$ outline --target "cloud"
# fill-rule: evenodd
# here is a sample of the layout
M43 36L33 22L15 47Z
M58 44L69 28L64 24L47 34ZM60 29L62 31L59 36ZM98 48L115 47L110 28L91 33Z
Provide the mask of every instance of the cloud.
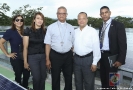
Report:
M115 7L112 11L114 12L112 12L112 16L124 16L133 17L133 14L131 10L131 6L123 6L125 7L120 7L115 9Z
M129 16L133 17L132 11L131 10L133 7L132 2L133 4L133 0L38 0L40 1L36 0L22 0L20 1L16 0L10 1L12 0L2 0L1 3L7 2L6 3L11 7L11 11L6 13L9 16L11 16L11 12L16 9L18 9L18 8L23 6L24 5L28 4L33 8L43 7L42 12L44 15L44 16L52 18L56 18L57 7L58 8L60 6L65 6L67 8L68 14L68 18L71 19L77 18L78 13L81 12L85 12L89 15L87 16L96 17L100 17L99 15L100 11L99 9L103 6L108 6L110 9L112 13L112 16L119 16L117 15L125 16Z

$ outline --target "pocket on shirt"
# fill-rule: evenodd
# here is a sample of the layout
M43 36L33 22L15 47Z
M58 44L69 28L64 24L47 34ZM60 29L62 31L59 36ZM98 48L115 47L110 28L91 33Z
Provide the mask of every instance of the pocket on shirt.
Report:
M70 37L68 37L68 41L71 41L73 39Z
M52 36L52 40L53 39L59 40L61 38L60 34L55 34Z
M85 46L88 46L86 47L93 45L91 44L92 42L91 38L87 37L84 37L82 41L83 42Z
M72 35L69 34L68 36L68 40L71 41L72 41Z

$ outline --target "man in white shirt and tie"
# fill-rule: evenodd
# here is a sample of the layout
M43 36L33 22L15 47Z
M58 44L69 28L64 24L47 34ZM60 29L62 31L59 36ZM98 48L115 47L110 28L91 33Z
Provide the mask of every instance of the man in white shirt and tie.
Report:
M52 79L52 90L60 90L60 74L62 70L64 77L65 81L65 85L64 90L72 90L72 73L73 57L73 53L71 49L72 49L74 37L74 29L72 25L71 25L66 22L67 13L67 9L65 7L61 6L62 7L59 7L57 11L57 15L58 21L48 26L47 31L44 42L46 45L46 65L49 70L51 67Z
M83 83L84 85L85 90L94 90L94 80L95 72L97 68L97 64L99 60L101 57L99 42L99 39L97 31L93 28L88 26L87 24L88 20L87 15L85 12L80 12L78 15L78 20L79 28L75 30L74 41L74 53L75 51L74 60L74 72L75 78L76 90L83 90Z

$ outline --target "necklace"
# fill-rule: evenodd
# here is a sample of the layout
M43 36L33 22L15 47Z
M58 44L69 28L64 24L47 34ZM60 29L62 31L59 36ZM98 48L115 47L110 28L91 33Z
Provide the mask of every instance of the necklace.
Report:
M58 22L57 23L60 33L61 40L60 44L61 42L61 46L63 46L64 42L63 42L65 35L67 27L67 23L66 25L65 32L63 36L62 36L60 28Z

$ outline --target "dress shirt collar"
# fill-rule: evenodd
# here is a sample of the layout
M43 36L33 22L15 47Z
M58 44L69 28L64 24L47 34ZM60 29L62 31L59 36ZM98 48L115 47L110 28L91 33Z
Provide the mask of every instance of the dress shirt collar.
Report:
M57 20L58 24L64 25L65 23L66 25L66 21L63 23L58 20L58 22Z
M111 17L106 23L106 25L110 24L112 20ZM103 24L105 23L104 21Z
M86 29L88 26L87 24L82 30L82 31ZM80 32L81 30L80 29L80 25L79 28Z

